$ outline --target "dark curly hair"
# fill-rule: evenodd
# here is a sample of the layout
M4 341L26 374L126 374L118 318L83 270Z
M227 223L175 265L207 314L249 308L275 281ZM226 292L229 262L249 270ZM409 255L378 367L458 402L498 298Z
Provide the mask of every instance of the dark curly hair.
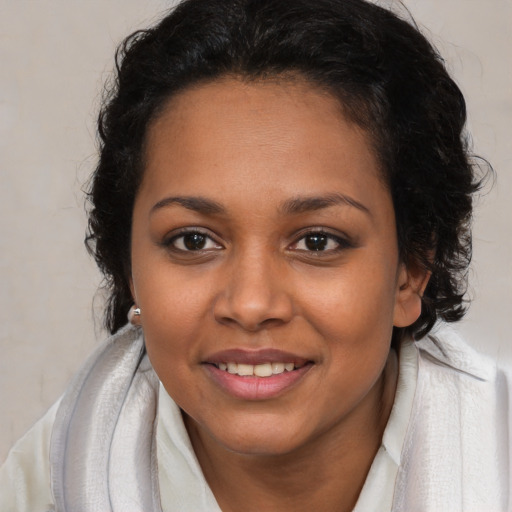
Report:
M402 261L424 267L432 274L424 294L421 316L411 327L394 331L394 341L399 340L407 332L417 337L425 335L439 318L452 323L464 315L468 267L471 257L471 235L472 195L479 185L468 151L464 131L466 116L465 102L460 90L448 74L438 53L417 28L388 11L363 0L184 0L153 28L131 34L119 48L116 57L117 76L99 116L100 159L92 179L88 197L91 203L87 244L105 277L109 295L105 323L112 333L125 324L127 312L133 301L129 287L130 263L130 237L133 205L144 170L144 144L147 130L172 95L194 84L211 81L228 74L251 80L282 76L295 76L328 91L339 100L347 117L367 131L373 144L381 166L383 178L390 188L395 208L399 248Z

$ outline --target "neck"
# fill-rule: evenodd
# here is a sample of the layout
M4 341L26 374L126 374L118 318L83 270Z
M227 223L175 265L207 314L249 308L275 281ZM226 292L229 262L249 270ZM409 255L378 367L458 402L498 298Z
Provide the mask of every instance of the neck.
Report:
M390 414L395 394L398 371L396 353L392 350L380 379L352 416L341 420L337 425L292 452L278 455L249 455L232 452L218 443L189 417L184 417L193 446L206 479L223 512L243 510L249 512L264 510L270 512L291 510L295 512L315 510L342 512L353 510L375 456L381 444L382 436Z

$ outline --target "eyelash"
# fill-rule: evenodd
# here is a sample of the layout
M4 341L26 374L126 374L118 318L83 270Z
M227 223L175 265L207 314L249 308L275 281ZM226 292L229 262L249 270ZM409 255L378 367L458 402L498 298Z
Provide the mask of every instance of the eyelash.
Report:
M185 237L197 235L197 236L204 237L206 243L212 243L216 246L215 249L223 247L219 243L215 241L211 234L206 231L196 228L184 228L163 241L163 245L170 250L180 253L203 253L212 250L211 248L205 249L201 248L193 250L194 249L181 248L176 246L176 242L182 238L185 245Z
M354 246L347 238L335 235L323 229L309 229L300 233L294 242L288 246L291 250L305 254L309 253L318 257L325 255L332 255ZM209 251L223 249L223 246L214 239L209 232L203 230L198 228L184 228L164 240L162 244L167 249L180 254L189 253L203 254ZM325 249L318 249L304 248L297 248L302 243L307 244L307 237L323 237L324 241L328 246L330 242L336 243L338 247ZM185 237L195 235L203 237L206 244L213 244L214 247L192 249L186 247ZM177 247L177 242L182 239L181 247Z

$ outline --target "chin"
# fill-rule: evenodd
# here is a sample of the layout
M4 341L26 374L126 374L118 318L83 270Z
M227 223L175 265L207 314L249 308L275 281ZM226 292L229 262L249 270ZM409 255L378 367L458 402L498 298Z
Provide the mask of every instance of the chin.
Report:
M226 450L242 455L253 456L281 456L291 453L307 442L303 435L304 428L294 428L289 419L285 417L282 422L274 417L264 419L261 415L252 415L243 421L238 422L234 421L227 425L223 423L218 423L211 429L206 428L189 419L187 426L192 438L198 436L204 439L205 435L209 439ZM191 432L191 426L194 432Z

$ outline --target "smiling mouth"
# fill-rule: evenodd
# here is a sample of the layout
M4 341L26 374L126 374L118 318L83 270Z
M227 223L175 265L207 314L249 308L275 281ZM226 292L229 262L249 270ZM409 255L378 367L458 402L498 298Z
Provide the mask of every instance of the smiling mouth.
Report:
M263 378L281 374L285 372L291 372L305 366L305 364L297 365L292 362L283 363L281 362L268 362L254 365L250 364L231 362L214 364L215 367L230 374L245 377L250 377L254 376Z
M225 392L238 399L254 401L272 399L286 392L303 380L315 363L310 360L276 350L264 350L252 353L238 350L233 350L216 354L203 363L203 366L212 380Z

